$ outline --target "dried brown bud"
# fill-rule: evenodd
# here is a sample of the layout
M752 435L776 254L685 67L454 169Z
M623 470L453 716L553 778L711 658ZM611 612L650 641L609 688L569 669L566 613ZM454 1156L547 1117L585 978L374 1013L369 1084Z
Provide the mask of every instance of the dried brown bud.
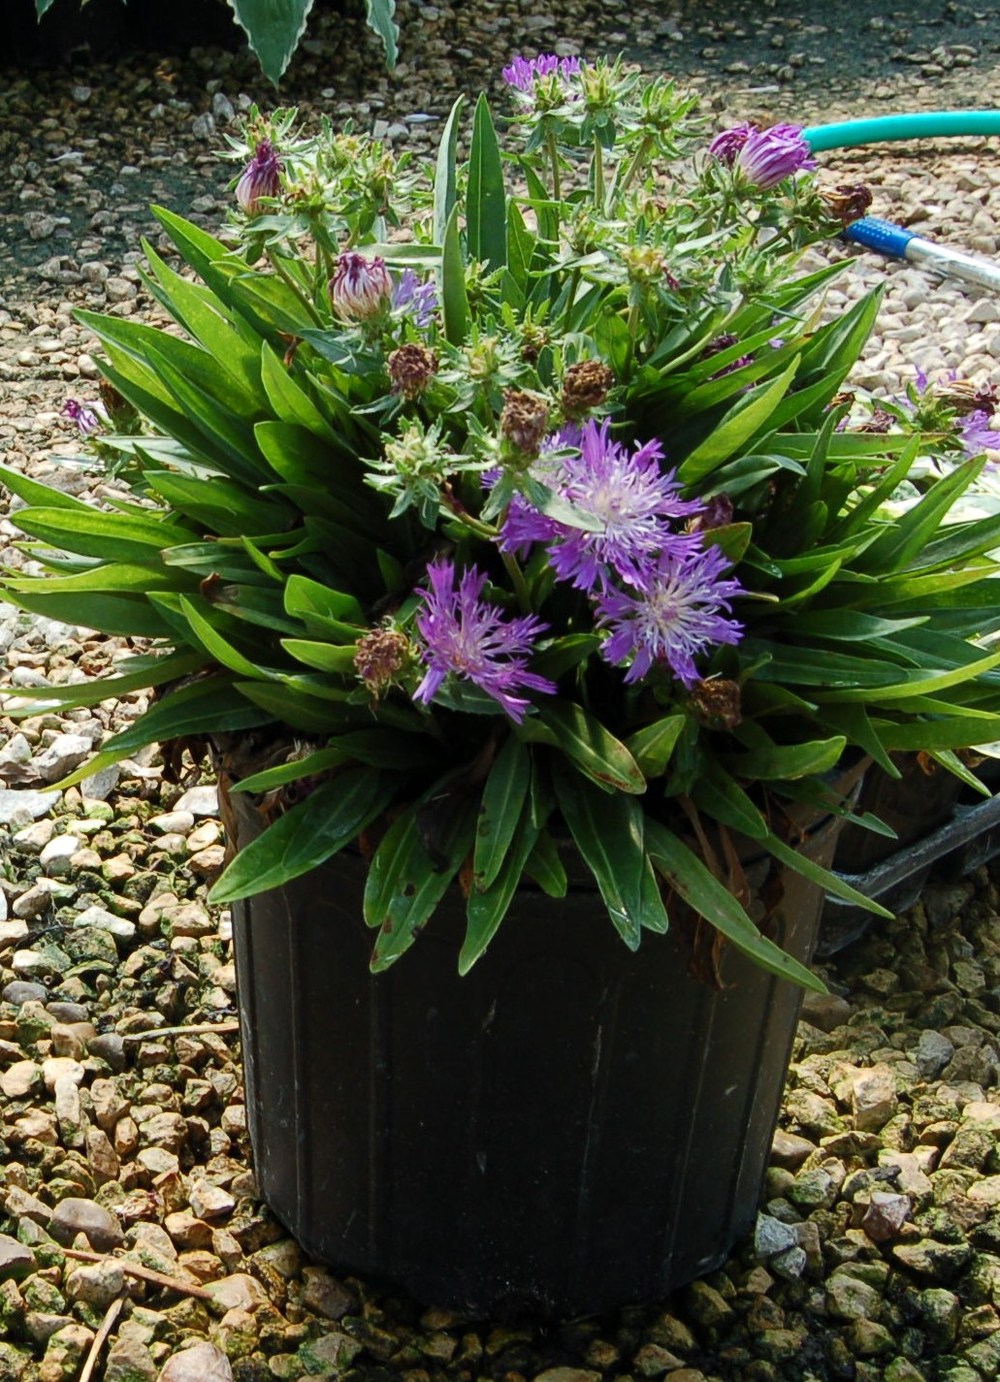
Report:
M887 433L892 425L894 420L891 414L882 409L876 407L867 422L860 426L857 430L864 433L881 434Z
M516 448L529 456L536 456L549 427L549 406L544 398L528 391L511 389L506 391L500 419L500 433Z
M390 627L375 629L364 635L358 642L354 660L355 668L359 677L369 691L376 697L393 684L408 663L410 655L410 643L406 636L397 630Z
M999 402L997 386L992 384L977 386L968 381L953 380L938 391L942 400L963 415L978 411L986 412L990 417L995 413Z
M688 530L693 532L702 531L725 526L732 522L734 511L732 499L726 493L720 493L705 500L703 509L689 521Z
M572 364L565 370L561 402L564 412L571 417L578 416L600 406L605 400L614 382L614 376L610 368L601 360L591 359Z
M99 382L98 387L99 398L112 424L120 430L135 422L139 416L137 409L122 395L116 387L107 380L102 378Z
M415 343L407 343L392 351L388 358L388 367L393 392L411 401L424 391L437 371L438 361L436 353L428 347Z
M741 723L741 691L738 683L730 679L711 678L696 682L689 695L689 705L697 717L707 726L714 729L732 729Z
M820 190L820 196L831 218L838 221L845 227L865 216L872 205L872 194L868 187L863 184L842 184L831 190Z

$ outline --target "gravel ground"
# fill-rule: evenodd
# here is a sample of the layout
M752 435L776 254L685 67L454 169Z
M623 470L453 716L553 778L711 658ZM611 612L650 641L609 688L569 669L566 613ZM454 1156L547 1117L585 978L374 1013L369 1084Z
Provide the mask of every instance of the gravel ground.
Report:
M227 919L204 906L205 885L221 864L221 831L211 783L170 783L149 757L60 794L49 790L136 702L0 726L0 1382L156 1382L332 1376L350 1382L593 1382L814 1379L975 1382L998 1375L1000 1356L1000 891L987 870L932 884L916 908L825 965L832 997L807 1000L756 1235L719 1272L659 1303L565 1324L466 1320L310 1264L253 1197L235 1036L234 983ZM0 250L7 266L0 304L0 440L7 463L80 492L99 490L101 476L65 464L78 448L59 412L67 396L95 397L94 340L71 317L79 305L126 315L151 312L137 272L141 234L156 235L146 203L158 200L217 225L227 207L226 170L213 155L235 111L274 100L245 54L194 51L184 58L137 55L114 64L77 58L60 73L0 73ZM863 4L754 5L735 21L721 4L574 3L555 13L509 0L470 6L404 3L403 66L387 77L357 15L313 24L281 100L375 126L397 143L429 147L461 83L489 86L514 50L625 51L649 68L684 73L720 126L738 115L779 115L812 123L880 111L992 105L1000 61L990 13L954 4L916 18ZM877 281L888 285L884 319L854 382L856 387L897 394L916 367L995 383L1000 311L995 299L859 254L831 300L833 310ZM870 182L877 212L963 248L996 255L1000 171L987 140L952 141L823 155L827 180ZM0 644L9 688L90 675L109 667L115 642L0 607ZM15 564L14 531L0 499L0 559Z

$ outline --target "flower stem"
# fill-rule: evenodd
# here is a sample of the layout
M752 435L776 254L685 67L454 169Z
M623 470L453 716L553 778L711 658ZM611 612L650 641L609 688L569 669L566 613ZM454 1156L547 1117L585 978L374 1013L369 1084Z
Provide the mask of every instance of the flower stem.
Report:
M554 132L550 127L547 133L547 144L552 176L553 199L557 202L561 200L561 183L558 150Z
M290 288L309 315L314 324L322 327L322 321L314 305L301 287L283 264L281 258L273 250L267 249L266 257L276 275Z
M640 170L653 141L651 135L645 135L639 145L629 165L619 190L622 196L626 193Z
M501 551L501 557L510 579L520 607L523 613L532 613L532 607L529 589L523 572L517 560L512 553Z
M633 301L629 308L627 323L627 339L626 358L623 373L624 381L629 379L634 361L635 347L635 342L639 324L639 305L638 301Z
M599 138L595 136L593 163L594 195L595 208L599 214L603 215L605 204L605 182L603 158L603 148Z

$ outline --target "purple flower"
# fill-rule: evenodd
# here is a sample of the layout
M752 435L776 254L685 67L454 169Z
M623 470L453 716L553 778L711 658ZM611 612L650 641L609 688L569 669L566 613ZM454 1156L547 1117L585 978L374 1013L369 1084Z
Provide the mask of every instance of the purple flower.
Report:
M717 134L711 142L708 151L709 155L719 160L727 166L732 166L755 128L748 123L742 123Z
M87 437L99 429L101 425L100 417L95 410L73 398L68 398L61 411L61 415L76 424L82 436Z
M435 286L432 280L422 280L412 269L406 268L399 277L392 291L391 305L393 309L411 318L417 328L422 329L429 325L438 307L438 300Z
M455 590L455 570L453 562L442 559L427 565L430 591L418 591L425 603L415 619L423 643L422 657L428 669L413 698L429 705L449 673L470 681L495 700L515 722L520 723L530 702L514 693L525 689L551 693L557 689L553 681L525 670L536 637L548 627L533 616L508 618L494 606L479 598L488 576L473 566L462 574Z
M671 533L669 521L689 517L701 511L701 502L681 500L675 474L661 470L662 448L655 439L630 452L609 437L610 423L606 418L601 423L590 419L572 440L562 435L560 445L574 448L558 457L554 481L539 475L563 499L600 520L602 531L590 533L532 512L529 504L511 505L503 533L503 544L509 549L522 549L531 542L542 541L549 544L549 562L559 578L591 593L605 583L610 570L631 584L638 584L644 568L667 541L685 543L691 539Z
M749 182L762 189L769 189L800 170L816 168L816 164L801 126L780 122L763 131L749 124L739 125L716 136L709 147L709 154L728 166L738 169Z
M560 58L553 54L543 54L529 60L520 55L516 56L508 67L502 69L502 77L509 85L522 92L529 92L533 90L536 79L558 72L559 76L566 78L576 75L580 70L580 59L575 57Z
M959 424L959 434L963 445L969 456L980 455L985 450L1000 450L1000 435L991 429L990 424L991 414L983 409L979 409L962 418Z
M393 285L384 260L378 256L368 258L357 252L349 251L338 255L334 274L330 281L329 288L332 305L338 316L347 321L364 321L379 315L387 308L392 299Z
M598 623L609 628L610 634L602 646L602 655L610 664L630 663L624 679L627 683L641 680L655 663L665 663L681 683L689 688L701 677L693 659L721 644L736 644L743 635L742 625L724 616L731 611L730 601L743 592L737 580L720 578L730 564L718 546L696 547L689 542L685 547L665 547L634 593L609 588L601 594L596 607Z
M246 167L236 186L235 195L238 204L247 215L256 215L261 198L277 196L280 185L280 176L283 166L270 141L264 137L257 145L252 158Z

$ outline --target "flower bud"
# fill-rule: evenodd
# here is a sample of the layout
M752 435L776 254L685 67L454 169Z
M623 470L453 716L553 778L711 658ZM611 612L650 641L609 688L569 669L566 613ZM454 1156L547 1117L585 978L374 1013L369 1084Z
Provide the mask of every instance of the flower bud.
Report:
M549 407L547 401L540 396L527 391L510 389L506 391L500 422L500 432L515 448L529 456L537 455L549 426Z
M81 435L87 437L100 428L100 418L94 409L70 397L65 403L61 411L61 415L68 420L75 423Z
M99 397L111 424L119 431L130 431L136 429L141 419L138 410L121 394L119 390L106 379L100 379L98 386Z
M437 371L438 362L436 353L428 347L415 343L406 343L395 350L388 356L388 369L392 385L392 392L408 400L414 399L424 391Z
M257 145L252 158L246 167L236 186L235 197L240 208L249 216L257 215L261 198L277 196L280 185L280 176L283 166L270 141L264 137Z
M382 314L391 304L393 285L383 258L376 256L368 258L358 252L348 251L338 256L334 274L328 286L334 311L345 321L365 321Z
M606 399L609 391L614 383L614 376L610 368L601 360L591 359L572 364L565 370L561 401L564 412L571 417L580 415L601 405Z

